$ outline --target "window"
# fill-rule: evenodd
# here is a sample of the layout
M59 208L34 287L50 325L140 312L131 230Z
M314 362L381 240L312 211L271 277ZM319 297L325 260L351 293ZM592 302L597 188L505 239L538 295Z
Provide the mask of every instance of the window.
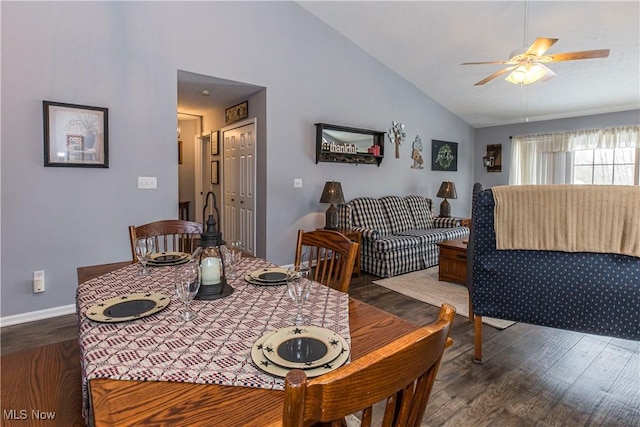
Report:
M509 180L509 185L553 184L636 185L640 185L640 125L547 134L513 136L511 149L512 153Z
M626 148L616 148L585 150L573 151L572 184L617 185L639 185L640 158L639 149L632 147Z

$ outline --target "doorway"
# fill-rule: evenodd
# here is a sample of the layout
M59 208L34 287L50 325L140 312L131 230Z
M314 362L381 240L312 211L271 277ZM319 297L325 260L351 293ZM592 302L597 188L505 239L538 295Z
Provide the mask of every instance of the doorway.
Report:
M205 203L204 197L209 190L215 192L220 215L220 222L219 226L225 240L236 238L247 242L248 249L256 256L266 257L266 202L266 88L250 84L178 70L178 112L197 117L194 132L189 140L183 134L183 163L180 167L179 179L180 201L185 197L183 189L189 191L192 196L190 215L195 221L202 223L202 209ZM237 174L242 173L245 181L236 183L238 194L246 194L246 190L250 190L252 201L243 196L234 202L243 201L239 206L230 206L229 209L244 215L236 220L236 227L242 224L254 224L250 232L241 232L240 228L226 230L225 225L224 184L230 182L231 178L225 180L224 133L252 121L254 128L250 134L254 150L252 155L238 154ZM252 119L227 124L225 110L244 101L248 102L248 114ZM219 138L219 154L214 155L210 149L214 134ZM246 162L252 162L253 176L249 177L240 168L246 167ZM188 165L194 169L189 172L183 172L188 155L192 157ZM218 184L212 183L214 180L212 172L214 167L218 167ZM241 190L250 181L253 188ZM200 184L201 191L195 191L196 182ZM191 183L182 183L183 177L187 177ZM200 157L199 161L195 161L196 154ZM236 135L237 141L243 136ZM251 205L251 209L246 209L247 204ZM198 177L194 175L199 168ZM263 214L256 215L258 211Z
M252 118L222 129L223 172L222 177L223 233L227 239L238 240L242 242L246 251L255 256L256 248L256 129L257 118Z

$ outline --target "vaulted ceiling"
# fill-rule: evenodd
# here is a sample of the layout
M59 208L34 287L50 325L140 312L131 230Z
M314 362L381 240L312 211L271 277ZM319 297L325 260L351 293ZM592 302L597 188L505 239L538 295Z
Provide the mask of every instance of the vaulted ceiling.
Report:
M300 5L407 80L436 101L474 127L482 127L640 109L640 2L636 1L381 1L299 1ZM559 39L546 53L557 53L610 48L609 58L559 62L546 65L558 75L553 79L528 85L514 85L500 77L478 87L473 84L501 69L501 65L460 65L464 62L507 60L512 52L533 42L539 36ZM262 88L190 73L179 72L179 111L196 114L212 102L199 93L204 88L217 88L217 99L228 105Z

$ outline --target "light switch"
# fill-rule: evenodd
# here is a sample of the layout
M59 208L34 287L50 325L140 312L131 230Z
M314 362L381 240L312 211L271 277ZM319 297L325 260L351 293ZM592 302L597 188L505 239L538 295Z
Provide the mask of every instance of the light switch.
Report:
M157 178L155 177L138 177L138 189L157 189Z

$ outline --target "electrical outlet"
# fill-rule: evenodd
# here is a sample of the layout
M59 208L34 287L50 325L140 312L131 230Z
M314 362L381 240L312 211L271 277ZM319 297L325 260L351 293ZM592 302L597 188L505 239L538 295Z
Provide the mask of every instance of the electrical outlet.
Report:
M300 178L295 178L294 181L294 188L302 188L302 179Z
M157 189L157 178L155 177L138 177L138 189Z
M40 293L45 291L45 271L43 270L33 271L33 292L36 293Z

